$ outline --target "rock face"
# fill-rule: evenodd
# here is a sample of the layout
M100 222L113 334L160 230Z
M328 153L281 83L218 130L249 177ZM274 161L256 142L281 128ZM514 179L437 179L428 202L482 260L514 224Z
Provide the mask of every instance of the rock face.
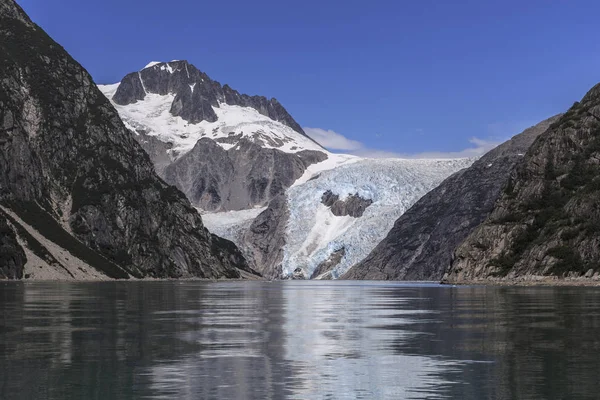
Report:
M224 149L211 139L203 138L198 141L193 149L164 169L164 177L166 181L176 186L183 191L195 206L209 211L242 210L266 204L272 199L281 194L299 178L310 164L323 161L328 157L325 153L307 150L293 154L289 154L275 149L265 148L246 139L239 140L236 146L228 150Z
M0 217L0 279L22 279L24 267L27 260L24 251L17 240L17 236L6 217Z
M558 119L557 115L530 128L489 152L477 161L472 166L453 175L436 188L427 194L398 219L385 239L360 263L349 270L341 279L408 280L441 280L445 272L449 268L454 250L490 213L512 171L536 138Z
M168 183L175 185L186 194L195 206L206 211L233 211L265 206L272 199L280 194L302 175L309 165L327 160L328 155L324 149L305 134L299 125L276 99L241 94L226 85L222 86L185 60L165 63L152 63L140 71L128 75L118 84L101 87L107 97L112 100L124 121L151 158L159 175Z
M107 276L116 278L139 277L180 277L235 278L242 276L240 270L250 271L242 255L232 243L212 235L204 228L200 216L181 192L162 181L156 174L149 158L125 127L114 108L98 89L86 71L26 16L22 9L12 0L1 0L0 5L0 155L0 201L6 213L14 213L14 219L31 226L42 236ZM3 259L11 259L10 263L0 265L1 275L19 278L22 271L22 252L17 244L28 242L3 221L2 228Z
M289 211L285 195L279 195L270 202L268 208L259 215L252 223L249 229L245 234L241 244L240 244L253 268L266 278L275 279L281 277L281 263L283 259L283 251L286 241L286 227L289 216Z
M370 199L364 199L357 194L349 195L345 200L341 200L338 195L332 194L334 193L329 190L323 194L321 203L330 208L333 215L338 216L350 216L356 218L361 218L367 208L374 202Z
M342 248L332 253L327 260L323 261L315 270L310 278L311 279L316 279L327 280L332 279L330 272L340 263L342 259L345 255L345 249L343 246Z
M490 216L457 249L447 280L453 282L483 279L507 279L546 275L559 276L592 274L600 268L600 86L598 84L535 141L519 166L512 174Z

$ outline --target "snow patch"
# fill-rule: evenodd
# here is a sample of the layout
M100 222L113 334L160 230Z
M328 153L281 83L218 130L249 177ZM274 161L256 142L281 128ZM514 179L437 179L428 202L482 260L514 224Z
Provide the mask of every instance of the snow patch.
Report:
M165 63L167 64L162 65L160 69L162 70L166 70L167 71L171 74L173 74L174 70L170 65L171 64Z
M138 72L138 76L141 84L146 95L149 93L147 91L141 75L141 72Z
M153 61L149 63L142 69L152 68L150 67L152 67L162 63L163 62L157 61Z
M110 99L112 98L118 89L119 85L120 87L120 82L118 82L118 83L106 85L98 85L98 86L105 96Z

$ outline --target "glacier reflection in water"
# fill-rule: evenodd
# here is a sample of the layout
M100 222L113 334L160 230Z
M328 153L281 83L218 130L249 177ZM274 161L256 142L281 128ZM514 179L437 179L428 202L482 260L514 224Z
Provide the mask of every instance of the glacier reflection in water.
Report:
M600 358L596 356L600 341L596 333L600 325L600 291L582 288L528 288L440 287L436 285L333 282L110 282L106 283L0 283L0 398L15 399L308 399L380 398L407 399L429 398L490 399L535 398L560 399L595 398Z

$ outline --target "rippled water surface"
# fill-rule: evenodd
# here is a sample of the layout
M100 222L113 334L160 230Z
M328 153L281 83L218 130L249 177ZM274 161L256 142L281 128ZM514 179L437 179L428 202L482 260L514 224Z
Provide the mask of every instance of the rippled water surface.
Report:
M432 285L331 282L116 282L108 283L0 283L0 399L378 399L460 398L464 399L600 399L600 289L588 288L523 288L443 287Z

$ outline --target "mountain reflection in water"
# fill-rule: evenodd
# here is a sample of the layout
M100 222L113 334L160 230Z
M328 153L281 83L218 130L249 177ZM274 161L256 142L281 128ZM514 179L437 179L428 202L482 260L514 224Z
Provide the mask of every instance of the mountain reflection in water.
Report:
M442 398L471 399L596 399L599 364L600 290L592 288L527 288L443 287L435 285L362 282L289 282L120 282L98 283L0 283L0 399L246 399L391 398L395 399Z

